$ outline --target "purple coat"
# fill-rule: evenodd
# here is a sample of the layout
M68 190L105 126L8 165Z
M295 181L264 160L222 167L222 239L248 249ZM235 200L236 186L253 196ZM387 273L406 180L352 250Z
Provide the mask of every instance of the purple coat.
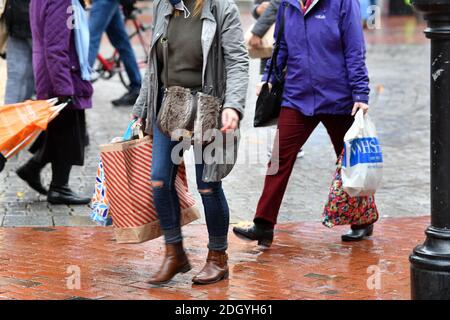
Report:
M71 16L68 9L71 5L71 0L32 0L30 4L30 19L33 43L33 66L36 84L37 99L46 99L54 97L71 96L74 98L71 108L76 109L85 109L92 107L92 97L93 89L91 83L81 79L80 67L75 45L74 34L73 30L70 26Z
M278 57L278 65L280 69L287 67L287 71L282 105L288 107L295 108L307 116L312 116L318 114L350 114L354 102L361 102L368 103L369 89L369 80L365 60L365 45L362 27L359 0L315 0L304 15L298 0L283 0L278 13L275 36L277 32L281 16L285 11L285 27ZM267 79L269 60L263 80Z

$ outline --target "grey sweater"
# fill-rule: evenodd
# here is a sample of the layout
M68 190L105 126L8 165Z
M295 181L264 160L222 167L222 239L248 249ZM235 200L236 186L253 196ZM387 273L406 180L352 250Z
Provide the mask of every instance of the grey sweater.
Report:
M184 17L184 12L178 15L174 15L170 18L167 32L168 54L168 66L164 65L163 61L163 47L158 40L157 49L158 68L161 73L161 79L165 87L175 86L179 86L187 88L195 88L202 87L202 69L203 61L201 40L202 26L200 15L194 16L195 0L184 0L185 5L192 14L187 18ZM168 68L168 83L165 83L166 73L166 68Z

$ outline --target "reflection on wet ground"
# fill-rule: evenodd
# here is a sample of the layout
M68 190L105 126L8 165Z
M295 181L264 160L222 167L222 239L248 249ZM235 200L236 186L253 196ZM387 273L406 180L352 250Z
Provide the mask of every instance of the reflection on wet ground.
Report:
M342 243L339 235L347 229L343 226L331 231L318 223L294 223L281 225L277 230L273 247L263 251L252 243L244 242L231 235L229 253L230 279L212 285L202 286L192 286L191 278L202 268L206 254L207 232L205 226L189 226L184 229L185 243L193 268L189 273L177 275L173 281L162 287L155 287L146 283L151 274L157 270L164 252L162 239L136 245L120 245L115 243L112 228L0 228L0 299L410 299L408 257L414 247L423 241L423 231L428 222L427 218L384 219L375 225L374 237L357 243ZM79 274L80 288L72 287L66 276Z

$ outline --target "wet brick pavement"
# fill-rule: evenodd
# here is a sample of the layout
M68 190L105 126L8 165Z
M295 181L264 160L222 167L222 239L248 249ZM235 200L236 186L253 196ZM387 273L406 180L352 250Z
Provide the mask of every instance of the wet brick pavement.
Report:
M382 218L423 215L429 214L429 79L429 47L422 34L423 25L417 26L413 18L383 20L384 29L376 31L365 31L368 42L368 64L371 80L371 115L377 127L384 152L385 164L384 184L377 194L377 200ZM228 178L224 179L224 188L230 204L232 223L252 218L263 184L268 151L273 137L270 129L256 129L252 127L255 101L254 87L259 80L258 71L259 61L251 60L251 80L245 117L242 126L243 139L240 149L239 163ZM324 127L320 125L304 147L305 156L296 163L279 217L279 222L308 221L319 221L334 168L334 154ZM91 225L88 207L51 206L44 198L31 190L15 175L14 170L30 156L27 152L22 152L18 157L11 159L0 176L0 222L4 226L82 226ZM71 185L76 191L88 195L92 193L99 153L98 145L110 141L114 136L119 136L126 126L130 108L114 108L109 101L125 92L117 78L106 81L95 82L94 108L87 113L91 144L87 151L86 166L74 168L71 178ZM194 180L193 166L188 164L189 183L196 198L200 202ZM47 167L43 174L44 183L49 184L50 171ZM248 26L253 20L248 14L243 13L244 25Z
M201 286L192 285L191 278L202 268L206 254L206 228L200 225L190 225L184 229L187 252L194 269L186 274L177 275L172 282L159 288L145 282L159 266L164 249L161 239L142 244L122 245L115 243L111 228L56 227L52 228L0 228L0 299L242 299L410 299L408 256L414 246L423 242L423 231L429 220L424 217L408 218L388 218L377 224L372 238L356 243L342 243L339 237L344 228L329 230L317 223L311 222L282 224L277 228L274 245L263 252L253 244L244 242L231 235L229 253L230 279L213 285Z

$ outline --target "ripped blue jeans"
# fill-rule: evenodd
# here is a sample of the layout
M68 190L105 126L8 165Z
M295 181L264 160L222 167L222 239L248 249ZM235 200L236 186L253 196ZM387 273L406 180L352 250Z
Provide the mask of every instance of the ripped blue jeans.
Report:
M152 170L151 176L153 187L154 202L164 236L166 244L174 244L182 241L182 235L180 225L180 205L178 195L174 185L178 167L172 160L172 150L179 142L173 141L159 130L157 125L153 125L153 147ZM196 164L196 175L197 187L201 196L204 209L209 238L208 249L220 251L227 249L227 238L229 223L229 208L223 191L221 182L203 182L202 175L204 164Z

